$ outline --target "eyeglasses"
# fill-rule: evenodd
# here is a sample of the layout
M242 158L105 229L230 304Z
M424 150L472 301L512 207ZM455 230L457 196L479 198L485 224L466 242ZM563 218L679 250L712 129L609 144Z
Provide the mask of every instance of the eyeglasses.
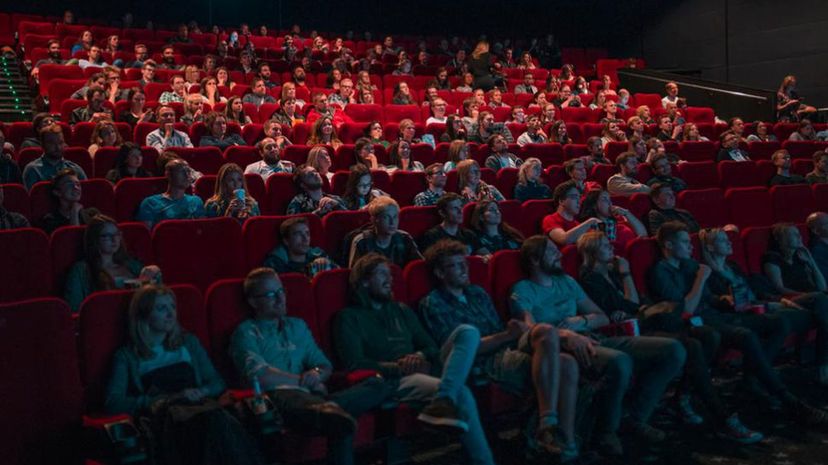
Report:
M273 299L277 297L285 294L285 292L284 288L279 288L278 290L266 292L266 293L255 295L252 297L257 298L262 298Z

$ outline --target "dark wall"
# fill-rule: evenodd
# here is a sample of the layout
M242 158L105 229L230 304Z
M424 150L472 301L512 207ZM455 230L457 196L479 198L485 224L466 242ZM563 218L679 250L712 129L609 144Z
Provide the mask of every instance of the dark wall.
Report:
M821 0L792 0L781 2L774 0L691 0L680 2L673 2L662 8L660 16L643 30L640 39L628 43L624 53L643 55L649 66L658 68L701 69L701 78L725 81L751 87L776 89L785 75L794 73L798 78L800 94L804 96L807 102L819 106L828 105L828 42L825 32L828 28L828 2Z

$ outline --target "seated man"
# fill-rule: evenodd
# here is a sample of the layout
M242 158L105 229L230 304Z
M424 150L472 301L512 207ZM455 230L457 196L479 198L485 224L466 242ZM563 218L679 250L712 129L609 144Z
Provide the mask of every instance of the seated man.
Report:
M623 152L616 160L616 166L620 172L608 178L607 185L607 191L612 195L627 196L631 196L636 193L650 193L650 187L638 181L635 177L637 174L638 158L634 152Z
M542 144L547 142L548 138L542 129L542 126L539 115L534 114L527 116L527 130L517 138L517 144L522 147L528 144Z
M489 138L486 142L489 148L491 154L485 161L485 166L496 172L503 168L518 168L523 163L522 159L513 154L508 151L508 146L504 137L498 133Z
M589 171L595 164L611 165L612 163L605 155L603 146L603 142L599 136L593 136L588 138L586 143L589 154L585 157L586 167Z
M271 71L270 66L267 62L262 62L258 64L258 77L262 79L267 89L270 89L276 87L279 85L278 81L272 81L273 76Z
M243 96L242 103L249 103L255 105L257 109L264 103L276 103L276 99L269 94L264 79L260 78L254 78L251 84L251 92Z
M428 188L414 197L414 206L427 206L436 205L437 201L445 194L444 188L446 183L447 177L445 173L443 163L433 163L426 168L425 172Z
M316 169L308 165L302 165L294 173L293 179L296 189L299 193L289 202L287 209L287 214L290 215L301 213L313 213L321 217L332 211L339 210L346 210L347 208L342 199L338 196L324 193L322 189L323 183L321 176Z
M657 183L669 185L675 194L687 188L686 182L680 178L672 175L672 165L669 160L668 155L663 153L660 153L653 156L650 165L654 175L647 181L647 185L652 189L652 186Z
M206 217L202 199L196 195L190 195L185 192L191 187L190 170L188 164L180 159L173 159L165 165L165 175L167 179L167 188L165 192L148 197L141 202L136 217L136 221L143 221L151 230L154 225L163 220L176 219L190 219Z
M93 67L104 67L109 65L104 61L100 48L96 45L92 45L88 51L86 59L80 59L77 64L82 69L92 66Z
M311 234L306 217L296 216L288 219L281 223L279 229L280 244L265 257L263 266L274 269L277 273L284 273L293 272L305 274L311 278L319 272L337 268L336 263L320 248L310 246Z
M244 282L245 299L252 311L251 317L239 324L232 336L229 351L235 367L241 378L251 385L258 383L268 396L289 427L323 434L328 437L328 462L339 465L353 465L353 436L357 427L357 417L384 402L389 390L380 378L372 377L348 389L329 395L325 382L331 375L332 365L319 347L306 323L301 319L287 316L286 294L278 275L269 268L256 268L249 273Z
M814 212L807 217L807 225L809 232L810 243L809 244L809 249L813 258L823 277L828 276L828 215L824 212Z
M175 58L175 51L173 46L167 45L162 50L162 58L161 62L158 67L161 69L176 70L183 70L184 65L177 65Z
M179 120L188 126L192 126L196 122L204 122L205 117L203 112L204 102L204 97L199 93L192 94L188 94L186 98L185 112Z
M40 181L50 181L59 172L67 168L72 170L76 173L79 180L83 180L87 179L86 173L79 165L71 161L67 160L63 157L66 145L60 125L53 123L42 128L39 133L40 142L43 148L44 154L26 165L23 171L22 176L25 187L30 190L34 184Z
M806 175L806 181L810 184L819 184L828 183L828 153L823 150L820 150L815 152L812 159L814 168L811 172Z
M726 131L720 136L721 142L721 148L718 153L717 158L717 162L726 161L750 161L749 154L739 148L739 137L731 131Z
M280 159L281 148L273 138L267 137L256 144L257 151L263 160L248 165L245 169L245 174L259 174L265 182L273 173L293 173L295 168L294 164L289 161Z
M489 253L486 251L480 252L480 245L477 235L472 231L462 226L463 222L463 198L455 193L445 193L436 203L437 211L442 220L441 223L431 228L425 232L418 242L419 250L426 251L434 244L439 241L445 239L452 239L466 245L468 254L484 255Z
M180 75L175 75L169 80L172 90L163 92L158 100L158 104L164 105L173 102L184 103L187 96L184 77Z
M769 186L782 185L807 184L807 180L802 176L797 174L792 174L790 171L792 163L790 154L787 150L783 149L782 150L778 150L773 153L771 160L776 170L776 174L769 180Z
M337 106L333 106L329 104L327 96L323 93L319 92L314 94L312 97L313 106L307 115L306 123L312 124L321 117L326 116L331 117L335 127L338 128L345 122L352 122L354 121Z
M658 127L659 131L656 136L657 139L663 142L677 140L681 131L681 125L674 125L672 118L668 114L664 114L658 117Z
M74 125L79 122L97 122L106 119L113 120L112 110L103 106L106 99L106 91L101 87L96 85L88 88L86 95L87 106L74 109L71 114L70 123Z
M52 198L52 210L37 221L38 225L48 234L63 226L75 226L88 224L90 219L100 213L96 208L84 208L81 203L82 189L80 181L72 169L67 168L58 172L52 179L49 193Z
M682 223L692 233L696 233L700 230L700 226L693 216L689 211L676 208L676 196L671 186L667 184L656 183L651 186L650 198L653 204L654 208L649 211L647 218L647 222L648 232L650 236L656 236L660 227L665 223L669 221L676 221Z
M501 135L507 144L515 142L513 136L508 128L501 122L496 122L493 113L486 111L481 111L478 116L477 120L471 126L468 133L468 141L482 144L487 143L490 138L495 135Z
M350 103L356 103L354 96L354 85L352 80L348 78L344 78L339 82L339 91L331 94L328 98L329 104L337 105L343 109Z
M157 121L161 126L147 134L146 139L146 145L154 148L160 153L171 147L188 147L192 149L193 145L187 133L175 129L175 111L171 106L161 105L157 111Z
M139 86L143 89L150 83L157 82L155 78L155 74L157 65L154 60L146 60L141 67L141 77L138 81Z
M715 308L719 304L706 284L713 270L708 266L697 262L692 258L692 242L687 228L679 222L667 222L658 230L657 241L663 258L650 269L649 282L650 295L654 300L671 302L676 305L675 310L693 328L705 327L709 332L717 333L713 337L720 339L722 347L740 350L744 357L745 375L754 377L771 396L771 401L781 403L786 414L809 425L828 425L828 412L809 406L793 394L782 381L767 357L756 333L738 321L739 314L720 312Z
M515 94L519 94L524 93L534 95L538 90L536 86L534 86L534 78L532 73L528 72L524 74L523 82L515 86L514 91Z
M126 63L125 68L135 68L142 69L146 61L152 61L149 58L147 47L144 43L139 43L134 44L134 59ZM154 64L153 67L154 70Z
M635 387L630 399L630 410L625 420L625 429L650 442L657 442L666 438L664 432L648 424L650 418L669 383L683 370L686 352L676 339L653 337L615 337L601 338L593 331L609 324L608 318L586 294L577 282L563 271L561 263L562 255L554 243L544 236L538 235L525 240L521 248L521 266L529 277L514 284L511 292L510 305L513 317L528 325L549 324L558 329L562 349L572 354L582 369L603 379L604 388L597 411L602 414L597 426L598 446L609 455L620 456L624 452L616 434L622 421L623 401L634 372L636 379Z
M513 319L504 324L494 307L492 300L483 288L470 283L465 245L452 240L442 240L426 251L426 264L439 285L420 301L420 317L437 344L447 344L460 329L470 325L477 328L481 337L474 361L476 371L507 389L519 393L533 392L537 401L538 425L528 424L529 451L534 452L539 448L559 453L562 463L578 457L578 448L574 438L574 416L577 399L577 367L572 357L560 354L558 331L546 324L528 325L521 320ZM558 444L557 434L564 439Z
M38 78L40 66L47 64L63 65L66 61L62 59L61 50L61 44L59 40L55 39L50 39L47 44L47 50L48 52L47 57L36 62L31 72L31 76L36 79Z
M556 213L546 216L542 221L542 232L560 247L571 244L575 244L584 233L598 228L601 222L596 216L581 222L578 219L581 201L581 192L575 182L570 180L556 186L552 197L557 205Z
M475 400L466 382L480 344L480 332L472 325L460 325L450 335L442 348L438 347L421 325L415 313L404 304L395 301L392 292L392 276L388 260L379 254L369 253L361 258L352 266L350 281L354 304L338 313L335 320L334 342L340 358L348 370L376 370L385 378L398 380L398 388L394 395L397 400L405 402L429 402L417 418L434 426L454 429L462 433L461 441L472 464L495 464L478 416Z
M406 232L398 229L399 217L399 206L395 200L385 195L374 199L367 207L371 220L371 227L363 230L355 235L351 243L349 259L349 266L353 267L359 258L370 253L376 253L380 254L402 269L411 261L423 258L412 237Z

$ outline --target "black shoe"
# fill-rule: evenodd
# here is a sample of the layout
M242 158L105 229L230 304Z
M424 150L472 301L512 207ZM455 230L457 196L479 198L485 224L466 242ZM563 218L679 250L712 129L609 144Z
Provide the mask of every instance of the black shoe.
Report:
M341 407L337 404L332 402L326 402L324 403L314 404L307 407L308 409L316 412L319 416L319 425L325 434L329 436L340 436L352 434L357 430L357 421Z
M418 420L440 429L453 430L457 433L464 433L468 431L468 424L460 418L456 406L449 398L441 397L434 400L421 411L417 418Z

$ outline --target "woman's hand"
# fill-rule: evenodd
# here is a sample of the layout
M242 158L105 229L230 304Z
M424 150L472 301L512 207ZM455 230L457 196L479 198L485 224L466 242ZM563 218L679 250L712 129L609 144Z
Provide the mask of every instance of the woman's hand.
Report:
M146 284L160 284L162 281L162 275L161 271L159 267L155 265L150 265L144 267L141 271L138 278L140 281Z

